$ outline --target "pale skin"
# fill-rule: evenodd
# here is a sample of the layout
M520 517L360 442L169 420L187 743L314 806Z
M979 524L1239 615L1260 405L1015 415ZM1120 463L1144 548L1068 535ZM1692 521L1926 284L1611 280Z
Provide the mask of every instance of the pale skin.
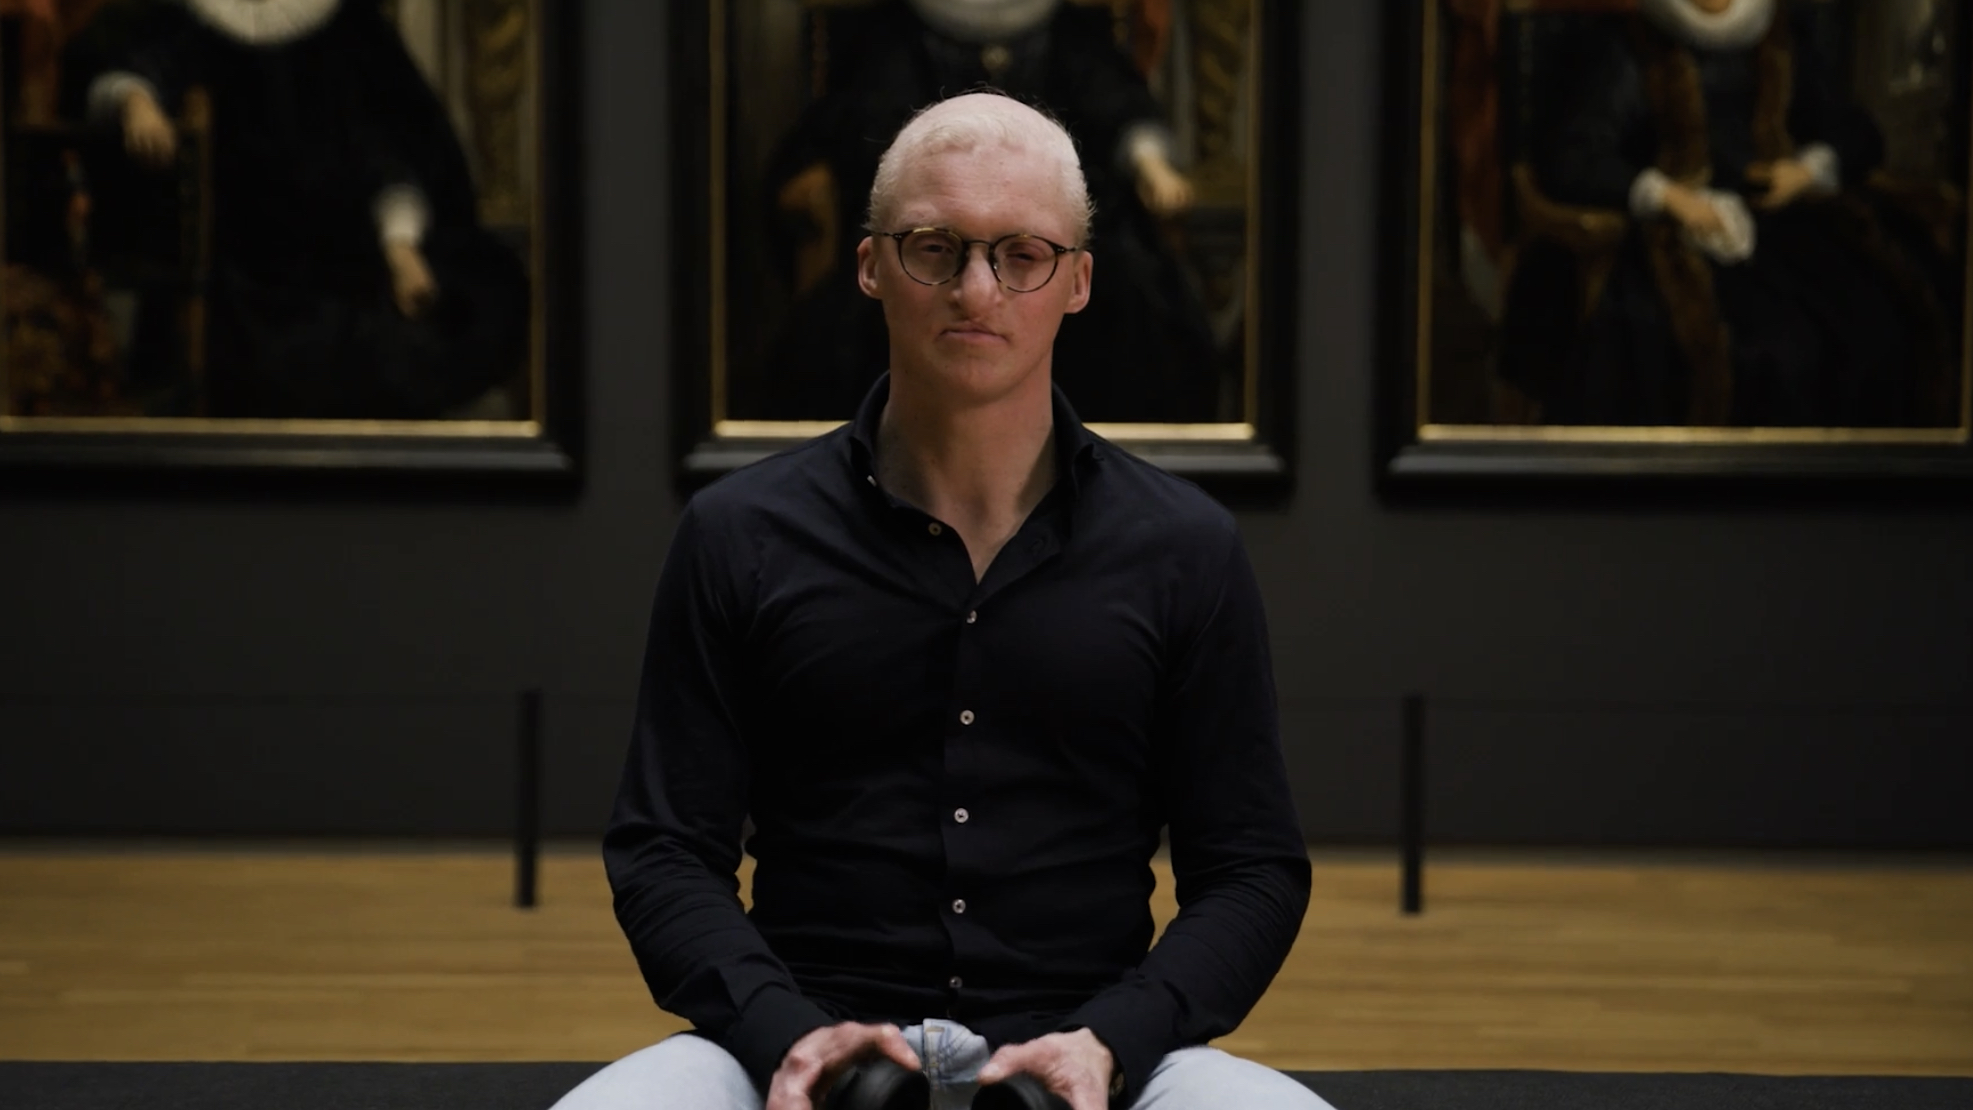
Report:
M972 247L962 273L942 286L925 286L903 273L891 239L866 238L858 246L858 282L865 294L882 302L890 338L891 396L879 431L879 481L959 533L979 578L1055 480L1052 444L1052 345L1064 314L1080 311L1088 302L1094 261L1088 250L1063 255L1052 281L1033 292L1014 294L1001 287L986 263L984 247ZM1080 227L1061 195L1059 168L1044 154L993 149L922 157L901 176L891 230L922 226L948 227L973 240L1026 231L1065 245L1080 243Z
M151 95L141 89L134 89L125 96L121 110L126 152L141 164L157 169L167 166L176 158L178 141L175 127ZM436 298L438 289L426 259L416 243L392 242L385 246L384 257L391 275L394 302L404 315L415 318L427 310Z
M976 245L959 275L942 286L921 285L903 272L890 239L866 237L858 246L858 286L883 304L890 337L891 396L882 417L878 453L879 483L952 528L964 543L978 579L1056 479L1052 446L1052 343L1063 316L1087 305L1094 261L1086 250L1064 256L1051 282L1030 293L1009 293L999 285ZM1066 245L1080 243L1080 226L1062 192L1059 165L1041 150L993 148L921 156L905 168L883 231L928 226L949 228L972 240L1026 232ZM882 1055L914 1070L920 1066L896 1027L846 1023L815 1030L796 1042L771 1080L766 1110L813 1110L835 1077L856 1060ZM1031 1073L1078 1110L1106 1110L1115 1063L1109 1048L1084 1028L998 1049L979 1074L983 1084ZM1015 113L1025 125L1042 117L1001 96L969 96L945 102L931 112L978 110Z
M1773 162L1752 164L1745 170L1749 183L1766 186L1767 192L1755 200L1755 207L1770 211L1778 210L1797 200L1815 184L1814 174L1802 163L1793 159L1780 159ZM1664 199L1665 211L1678 223L1696 235L1717 234L1724 232L1723 222L1714 207L1695 189L1674 183L1667 187ZM1707 14L1716 15L1730 7L1734 0L1685 0L1693 7Z

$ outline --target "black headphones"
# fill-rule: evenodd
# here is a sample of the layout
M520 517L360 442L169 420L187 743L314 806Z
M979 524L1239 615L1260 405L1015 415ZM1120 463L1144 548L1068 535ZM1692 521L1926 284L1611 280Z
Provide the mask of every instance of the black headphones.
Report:
M823 1110L925 1110L930 1101L930 1085L923 1073L907 1069L886 1057L855 1066L838 1078L824 1102ZM1069 1104L1032 1075L1016 1074L1001 1082L981 1085L971 1104L972 1110L1070 1110Z

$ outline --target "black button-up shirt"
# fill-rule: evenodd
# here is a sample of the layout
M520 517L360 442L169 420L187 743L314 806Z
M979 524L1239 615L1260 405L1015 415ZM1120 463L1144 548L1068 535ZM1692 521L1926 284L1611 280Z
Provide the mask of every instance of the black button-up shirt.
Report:
M1283 769L1262 600L1230 514L1198 489L1091 435L1055 393L1056 484L979 580L957 533L878 486L873 446L889 383L880 380L851 425L713 483L686 506L656 591L635 732L604 853L619 919L656 1001L732 1052L762 1087L799 1036L835 1021L959 1020L997 1045L1086 1026L1114 1052L1131 1101L1164 1053L1230 1032L1254 1005L1289 951L1307 903L1311 872ZM1151 860L1167 829L1181 912L1153 948ZM736 896L743 824L756 865L750 915Z

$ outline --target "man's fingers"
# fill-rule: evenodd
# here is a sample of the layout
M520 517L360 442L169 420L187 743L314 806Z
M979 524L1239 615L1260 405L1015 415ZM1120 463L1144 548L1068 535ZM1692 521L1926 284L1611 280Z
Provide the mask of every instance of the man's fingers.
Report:
M1772 180L1774 173L1774 169L1771 163L1751 163L1745 170L1745 176L1750 182L1759 183L1764 183Z
M778 1072L791 1084L800 1086L805 1090L827 1067L826 1054L813 1045L798 1043L784 1058Z
M1031 1065L1041 1062L1034 1057L1043 1053L1035 1047L1034 1041L1021 1044L1004 1046L995 1052L978 1074L979 1080L983 1083L999 1082L1016 1073L1031 1070Z
M895 1025L870 1025L846 1022L811 1031L787 1050L772 1080L765 1110L813 1110L819 1099L850 1065L876 1052L908 1068L919 1069L919 1061Z
M784 1059L774 1078L764 1110L812 1110L815 1104L812 1096L817 1093L825 1073L824 1054L814 1051L812 1046L797 1046Z
M1015 1070L1008 1062L1009 1054L1015 1050L1011 1045L996 1051L978 1073L977 1077L981 1083L990 1083L1002 1081Z
M885 1026L880 1029L876 1042L877 1047L889 1058L902 1066L912 1070L921 1070L922 1062L912 1050L899 1029L894 1026Z
M810 1095L815 1083L811 1080L805 1081L785 1070L779 1073L771 1088L763 1110L813 1110L815 1104Z

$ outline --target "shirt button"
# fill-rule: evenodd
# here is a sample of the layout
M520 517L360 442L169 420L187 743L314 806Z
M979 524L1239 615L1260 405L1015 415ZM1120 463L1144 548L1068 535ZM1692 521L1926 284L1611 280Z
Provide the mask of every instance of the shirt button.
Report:
M955 914L965 914L967 905L964 899L955 899L952 903L952 909Z
M935 537L940 536L943 531L942 525L936 522L934 522L928 525L928 530L929 534Z
M963 824L969 821L970 817L968 810L964 808L958 808L954 814L954 819L956 823Z
M970 710L963 710L960 715L960 720L963 725L970 725L975 719L974 713Z
M875 487L877 485L877 481L873 475L867 475L867 480L871 486Z
M970 625L976 623L977 619L977 611L969 611L965 622Z
M949 979L949 987L953 990L960 990L963 986L963 979L958 976L954 976Z

